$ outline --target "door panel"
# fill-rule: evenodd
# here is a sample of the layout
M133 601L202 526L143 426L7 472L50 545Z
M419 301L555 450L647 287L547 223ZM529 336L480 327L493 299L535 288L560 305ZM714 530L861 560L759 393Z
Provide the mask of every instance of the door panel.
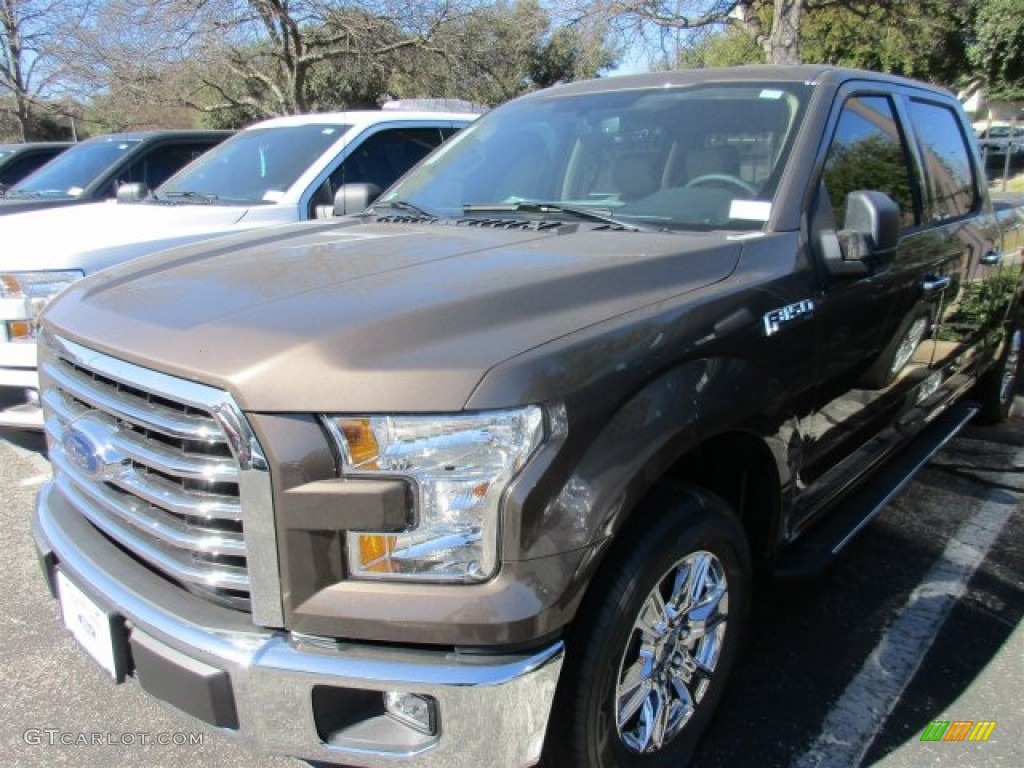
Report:
M899 206L902 234L896 252L871 260L868 274L858 277L826 275L819 316L822 327L820 384L815 408L801 422L805 448L801 479L809 487L844 460L893 419L904 406L905 394L916 382L918 348L936 311L922 297L921 282L938 258L936 237L920 228L920 188L912 169L910 148L901 130L894 101L885 95L852 95L843 102L823 168L819 209L824 209L825 229L843 230L847 195L858 190L882 191Z

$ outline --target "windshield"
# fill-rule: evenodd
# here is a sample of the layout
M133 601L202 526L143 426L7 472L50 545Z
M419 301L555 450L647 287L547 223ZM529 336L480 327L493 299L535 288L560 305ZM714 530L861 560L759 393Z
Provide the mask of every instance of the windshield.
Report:
M459 134L380 200L384 204L406 203L435 216L491 215L562 216L581 218L580 212L602 213L627 224L656 229L761 229L768 219L782 167L802 117L812 87L806 84L748 83L653 88L523 99L496 109Z
M139 139L100 138L87 141L72 147L47 164L12 187L8 193L8 197L39 195L76 197L110 167L139 143Z
M236 135L206 153L158 188L156 195L157 200L173 200L241 204L270 203L278 201L315 160L343 136L350 126L338 124L316 124L312 125L288 125L247 130Z

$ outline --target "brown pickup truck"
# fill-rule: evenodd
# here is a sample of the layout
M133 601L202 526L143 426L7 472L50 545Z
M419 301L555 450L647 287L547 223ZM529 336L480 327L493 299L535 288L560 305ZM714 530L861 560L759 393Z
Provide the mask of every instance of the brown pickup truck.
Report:
M1015 232L1001 232L967 120L949 93L903 79L818 66L662 73L573 84L535 93L493 110L427 158L360 215L234 236L119 265L74 284L44 311L40 353L41 394L54 477L40 493L33 527L46 574L70 630L115 681L130 679L191 716L270 751L361 766L683 766L713 714L746 637L753 580L813 573L826 566L924 462L969 419L1005 419L1017 382L1021 345L1021 258Z

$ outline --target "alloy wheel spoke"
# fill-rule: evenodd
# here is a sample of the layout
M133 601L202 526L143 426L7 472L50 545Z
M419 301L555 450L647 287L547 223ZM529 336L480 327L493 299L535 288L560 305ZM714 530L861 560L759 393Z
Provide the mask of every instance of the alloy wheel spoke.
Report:
M618 714L617 719L620 728L630 721L650 695L653 686L652 679L654 668L653 652L647 648L642 648L637 660L626 672L618 688L617 701Z
M669 627L669 621L664 600L659 590L655 589L649 596L643 607L635 625L644 634L645 638L659 639L665 635Z
M651 751L659 749L664 745L668 721L669 708L669 697L664 685L656 685L651 698L655 702L653 708L653 718L651 724L648 742L646 749Z

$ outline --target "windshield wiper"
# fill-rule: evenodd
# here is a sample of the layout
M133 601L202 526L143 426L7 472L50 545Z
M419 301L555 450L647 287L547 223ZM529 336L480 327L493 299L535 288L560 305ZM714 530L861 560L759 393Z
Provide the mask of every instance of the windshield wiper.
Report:
M183 191L181 192L166 192L158 197L154 195L155 199L171 199L182 198L201 203L212 203L218 200L218 195L214 194L191 191Z
M588 208L552 202L525 201L515 203L501 204L468 204L463 206L464 213L557 213L566 214L582 219L599 222L631 231L640 231L641 227L635 224L626 222L607 213Z
M394 201L376 202L367 210L367 214L375 212L377 208L391 208L415 214L424 218L435 219L438 217L411 203L401 200L392 200Z

